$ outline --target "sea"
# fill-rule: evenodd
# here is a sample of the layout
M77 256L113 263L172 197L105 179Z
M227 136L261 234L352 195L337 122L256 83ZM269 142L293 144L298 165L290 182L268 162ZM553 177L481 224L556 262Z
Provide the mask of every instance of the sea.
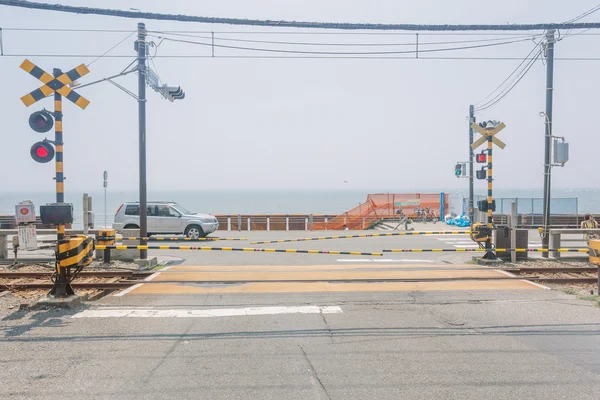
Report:
M202 213L219 214L340 214L364 202L370 193L447 193L456 202L468 196L468 190L410 189L377 190L369 189L347 189L343 190L250 190L156 191L148 190L148 201L174 201L195 212ZM553 214L567 214L600 213L600 189L553 189L551 209ZM95 215L95 226L99 228L112 225L114 214L124 201L138 201L138 192L109 189L106 193L106 208L104 191L93 191L87 192L93 199L93 211ZM32 200L39 213L39 205L54 202L56 196L52 193L18 192L0 192L0 215L14 215L15 205L24 200ZM543 189L496 189L493 196L497 199L518 199L518 205L534 204L526 212L541 213ZM69 191L65 193L65 201L73 204L75 215L74 228L81 228L83 224L82 207L83 192ZM483 200L485 193L476 191L477 197ZM505 200L498 203L506 207L510 200Z

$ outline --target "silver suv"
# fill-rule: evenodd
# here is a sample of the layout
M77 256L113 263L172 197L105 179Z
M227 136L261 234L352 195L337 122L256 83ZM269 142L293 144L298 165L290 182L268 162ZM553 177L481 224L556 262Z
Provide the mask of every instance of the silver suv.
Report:
M192 213L175 202L147 202L147 225L148 235L155 234L183 234L187 237L195 239L204 237L216 231L219 225L217 219L212 215ZM139 202L128 202L121 205L116 213L113 227L118 233L125 229L139 229L140 223L140 211Z

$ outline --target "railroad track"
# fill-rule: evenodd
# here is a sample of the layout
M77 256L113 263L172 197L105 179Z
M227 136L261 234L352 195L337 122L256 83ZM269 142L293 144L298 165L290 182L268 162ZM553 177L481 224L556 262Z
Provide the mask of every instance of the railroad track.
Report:
M599 279L588 275L599 272L597 267L560 267L556 268L540 267L524 267L522 268L504 268L503 270L515 274L515 277L477 278L391 279L355 279L325 280L329 282L345 283L406 282L436 282L456 280L506 280L525 279L531 281L552 284L595 284ZM116 290L126 288L139 283L150 284L171 284L182 283L178 280L160 281L148 281L142 280L155 272L148 271L82 271L77 279L73 281L72 288L77 289ZM26 272L11 271L7 272L0 272L0 290L29 290L52 289L53 283L49 280L53 272L46 271ZM312 280L279 280L275 281L253 280L234 281L230 280L208 280L186 281L187 284L236 284L266 282L320 282L324 280ZM95 278L108 279L108 282L80 282L86 278ZM556 276L556 274L566 274L587 275L587 276ZM542 276L549 273L551 276Z

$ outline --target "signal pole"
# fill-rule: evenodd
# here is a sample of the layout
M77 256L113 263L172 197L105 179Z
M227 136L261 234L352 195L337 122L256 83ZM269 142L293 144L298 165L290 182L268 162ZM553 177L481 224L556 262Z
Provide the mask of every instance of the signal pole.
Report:
M138 94L139 116L139 189L140 237L144 238L147 237L147 195L146 172L146 41L146 31L144 23L138 23L138 35L136 43L136 48L138 56ZM140 250L140 259L147 259L147 250ZM145 245L141 241L139 245Z
M469 210L469 220L472 225L474 218L474 174L473 159L474 155L472 146L474 138L474 134L473 129L471 125L475 122L474 110L474 106L470 104L469 109L469 200L468 204Z
M486 254L482 257L485 259L496 259L496 256L493 251L492 246L493 218L493 212L492 208L493 200L493 193L492 189L493 185L493 177L492 148L492 143L493 136L488 134L487 139L487 144L488 174L487 178L488 182L487 201L488 206L487 213L487 226L490 233L486 241Z
M549 238L550 212L551 186L551 146L553 99L553 75L555 32L555 30L549 30L546 35L547 43L547 55L546 59L547 65L546 88L546 106L545 143L544 169L543 218L543 225L542 248L549 249ZM543 257L548 258L550 253L546 251L542 253Z
M62 96L59 92L54 92L54 108L55 130L55 161L56 197L56 202L60 204L64 203L64 175L63 152L63 129ZM59 265L55 285L49 293L57 297L63 297L75 294L69 283L70 279L70 268L61 268ZM59 246L65 235L65 225L59 224L57 227L57 255L59 252ZM53 77L58 78L62 73L61 69L53 68Z

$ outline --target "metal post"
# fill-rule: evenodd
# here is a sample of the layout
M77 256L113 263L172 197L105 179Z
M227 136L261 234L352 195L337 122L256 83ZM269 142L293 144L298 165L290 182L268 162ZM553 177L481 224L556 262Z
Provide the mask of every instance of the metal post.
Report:
M55 91L54 96L55 141L55 149L56 153L55 157L56 203L64 203L64 183L63 130L62 95ZM59 297L65 297L74 293L68 282L70 272L66 268L62 268L57 264L57 275L54 286L49 294ZM64 240L65 232L65 225L57 225L57 247L56 251L58 256L59 248L59 243ZM62 70L54 68L53 73L55 78L62 75Z
M147 237L147 197L146 174L146 42L146 32L144 23L138 23L138 35L136 43L136 47L138 56L138 95L139 117L139 193L140 215L140 237ZM147 259L147 250L140 250L140 259ZM145 245L141 240L139 245Z
M470 104L469 109L469 203L468 201L469 219L470 223L473 224L474 218L474 167L473 162L474 154L472 146L474 139L474 133L473 129L471 125L475 122L474 110L474 106Z
M487 214L487 224L489 232L488 240L487 238L486 243L486 252L483 258L490 260L496 259L496 256L493 251L492 246L493 219L492 212L492 207L493 195L492 191L493 173L492 169L493 165L492 160L492 135L488 133L487 138L488 169L488 190L487 203L488 207Z
M543 220L543 230L542 247L548 250L550 237L548 233L550 222L550 209L551 187L551 142L552 128L553 82L555 31L550 29L546 34L547 44L547 50L546 61L547 65L546 78L546 108L545 112L547 120L545 126L545 143L544 166L544 189ZM543 257L548 258L549 256L548 252L542 252Z

